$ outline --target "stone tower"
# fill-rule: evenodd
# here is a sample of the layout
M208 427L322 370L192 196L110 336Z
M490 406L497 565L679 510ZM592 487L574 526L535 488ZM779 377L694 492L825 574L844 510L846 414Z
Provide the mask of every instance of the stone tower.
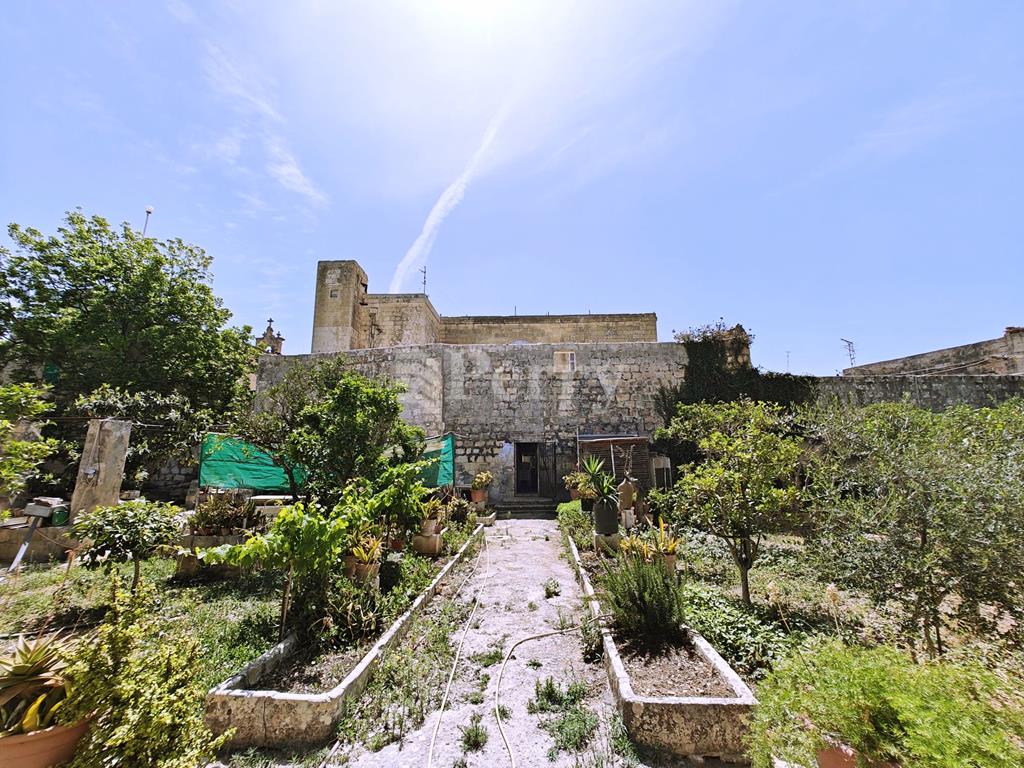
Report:
M330 353L366 347L366 317L365 306L368 281L365 273L355 260L338 260L334 261L320 261L318 265L311 351L315 353Z

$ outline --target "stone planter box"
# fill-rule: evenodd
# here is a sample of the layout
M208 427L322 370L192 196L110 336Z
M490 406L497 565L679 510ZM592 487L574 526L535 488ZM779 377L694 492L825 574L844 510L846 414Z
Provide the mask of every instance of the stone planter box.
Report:
M203 535L193 534L180 537L175 544L180 548L189 552L177 555L175 576L188 577L196 575L202 569L209 573L232 576L240 574L240 567L224 564L209 565L201 563L194 553L198 550L227 544L234 545L242 543L247 537L241 534L229 535Z
M320 746L334 739L337 724L344 714L349 701L354 700L363 692L383 654L404 637L414 616L424 608L436 592L440 583L462 558L469 547L482 536L483 526L478 525L464 545L449 561L403 615L387 630L340 684L328 692L319 694L302 694L260 690L256 688L260 679L280 665L295 648L297 640L294 636L287 638L207 694L206 705L206 722L214 733L222 733L232 727L236 730L228 745L232 748L257 747L301 747Z
M614 701L630 738L644 749L657 753L700 759L715 758L728 762L746 763L744 746L748 728L747 721L757 702L751 690L703 637L691 631L691 638L697 651L712 665L735 693L735 697L696 697L680 696L656 697L640 696L634 693L630 679L610 631L602 626L603 657ZM600 607L574 542L568 539L573 564L587 599L589 609L596 620L601 614Z
M497 512L493 512L489 515L478 515L477 519L478 523L487 527L495 525Z

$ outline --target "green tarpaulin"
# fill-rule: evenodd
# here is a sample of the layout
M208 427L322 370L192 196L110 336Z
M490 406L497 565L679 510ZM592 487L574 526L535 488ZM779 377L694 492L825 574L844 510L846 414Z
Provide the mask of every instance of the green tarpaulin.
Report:
M428 460L438 459L424 469L420 479L426 487L438 487L452 484L454 480L454 435L449 433L441 436L426 438L423 459Z
M201 445L199 485L204 487L225 488L244 488L269 492L290 492L290 486L284 470L273 462L271 455L254 445L235 437L216 434L206 434ZM296 478L301 486L306 474L300 470L296 470Z
M199 482L201 487L228 488L245 488L269 492L291 492L285 471L275 464L270 454L252 444L235 437L216 434L206 434L201 445ZM430 488L452 484L454 480L454 435L448 434L439 436L427 438L423 458L428 460L437 459L422 472L422 482ZM306 474L300 469L296 471L296 478L301 487Z

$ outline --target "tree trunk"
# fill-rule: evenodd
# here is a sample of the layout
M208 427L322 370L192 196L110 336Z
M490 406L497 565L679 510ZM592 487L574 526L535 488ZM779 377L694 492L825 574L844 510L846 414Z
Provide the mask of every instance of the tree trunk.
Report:
M747 566L742 563L738 563L738 567L740 572L741 588L741 596L743 601L746 606L750 607L752 603L750 595L749 580L749 566Z
M140 579L140 561L137 557L133 557L133 578L131 588L131 592L135 595Z
M282 600L280 619L279 640L283 640L285 635L286 627L286 621L289 609L290 594L292 586L293 576L293 566L290 566L288 572L284 589Z

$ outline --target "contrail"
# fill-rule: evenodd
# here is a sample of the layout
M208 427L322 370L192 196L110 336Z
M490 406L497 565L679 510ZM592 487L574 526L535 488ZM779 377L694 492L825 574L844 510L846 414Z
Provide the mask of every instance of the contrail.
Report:
M389 288L389 293L399 293L408 275L426 263L440 227L446 218L461 202L470 183L476 174L478 167L494 140L507 115L509 103L507 102L498 111L488 126L480 144L462 172L441 194L428 215L419 235L404 256L394 272Z

